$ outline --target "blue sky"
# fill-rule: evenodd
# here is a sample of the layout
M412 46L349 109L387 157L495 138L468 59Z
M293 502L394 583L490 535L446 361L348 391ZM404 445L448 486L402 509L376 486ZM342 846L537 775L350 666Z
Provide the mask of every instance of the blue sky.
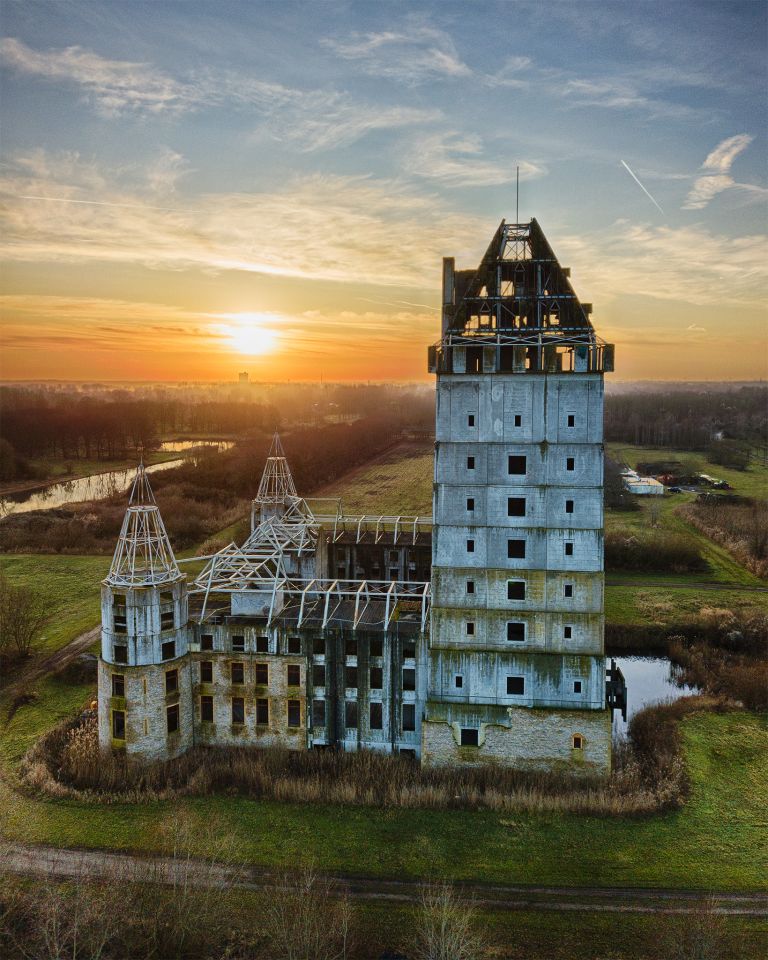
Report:
M1 179L6 376L226 378L240 365L265 378L425 377L425 345L436 338L440 257L455 254L460 266L474 266L499 220L515 216L515 168L521 166L520 216L538 218L583 299L593 301L597 331L618 344L618 378L744 379L765 376L766 184L765 172L766 4L758 2L389 3L5 2L2 46L3 135Z

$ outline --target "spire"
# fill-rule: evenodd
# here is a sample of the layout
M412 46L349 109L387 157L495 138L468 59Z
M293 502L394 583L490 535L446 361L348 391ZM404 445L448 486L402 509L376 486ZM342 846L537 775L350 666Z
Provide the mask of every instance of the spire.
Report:
M142 461L139 465L131 490L128 505L106 583L116 587L130 587L151 586L174 581L181 577L171 546Z
M254 502L258 504L282 504L287 497L298 497L297 492L278 433L274 434L256 497Z

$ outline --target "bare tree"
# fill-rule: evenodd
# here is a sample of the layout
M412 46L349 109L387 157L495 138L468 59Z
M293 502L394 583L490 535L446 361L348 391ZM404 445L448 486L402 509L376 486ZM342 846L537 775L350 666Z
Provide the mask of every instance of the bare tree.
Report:
M13 654L18 657L25 657L29 654L43 627L50 618L50 613L43 594L32 588L21 585L13 585L4 575L0 574L0 653Z
M320 876L311 867L298 874L283 874L274 895L265 902L263 921L271 949L269 956L274 960L345 960L351 948L352 909L349 897L331 881Z
M422 891L415 935L414 953L417 960L475 960L482 956L486 946L485 939L479 929L477 912L472 902L461 899L448 882L426 885Z

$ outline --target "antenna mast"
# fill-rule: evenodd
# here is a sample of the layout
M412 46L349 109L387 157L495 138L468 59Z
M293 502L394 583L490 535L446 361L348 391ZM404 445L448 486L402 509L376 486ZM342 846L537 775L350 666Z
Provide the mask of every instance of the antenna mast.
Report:
M517 165L516 170L516 223L519 223L519 165Z

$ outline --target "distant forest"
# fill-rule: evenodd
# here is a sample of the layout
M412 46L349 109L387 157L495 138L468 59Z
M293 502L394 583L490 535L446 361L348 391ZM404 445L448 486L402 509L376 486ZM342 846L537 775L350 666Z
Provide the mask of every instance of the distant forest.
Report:
M134 458L139 445L150 451L164 439L189 437L262 438L277 429L288 432L372 417L390 433L408 428L429 432L434 429L434 391L430 385L368 384L309 384L140 385L132 388L103 385L46 384L0 387L0 481L37 477L33 460L114 460ZM605 405L605 438L608 442L706 452L714 462L744 468L752 455L768 455L768 386L706 386L689 389L608 393Z

